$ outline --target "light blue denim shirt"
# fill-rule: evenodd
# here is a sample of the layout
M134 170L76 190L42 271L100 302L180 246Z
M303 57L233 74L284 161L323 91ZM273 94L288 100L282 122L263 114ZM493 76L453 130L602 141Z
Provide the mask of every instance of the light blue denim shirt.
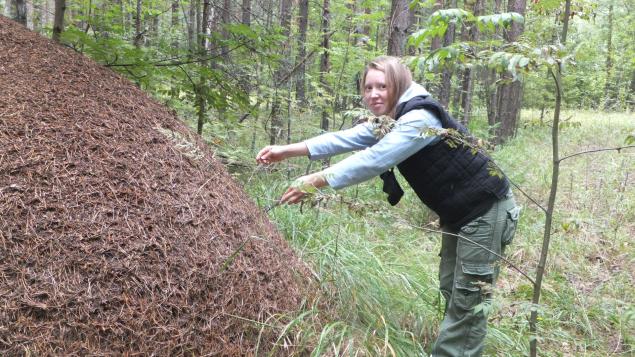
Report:
M425 109L410 111L401 117L390 132L380 139L375 137L372 123L363 123L346 130L324 134L304 141L309 151L309 158L313 160L326 158L334 155L357 150L361 150L324 170L323 174L331 187L338 189L359 183L378 175L400 163L427 145L439 140L438 136L427 136L422 132L429 128L442 128L440 121ZM413 83L399 99L398 103L405 102L416 96L430 95L421 85Z

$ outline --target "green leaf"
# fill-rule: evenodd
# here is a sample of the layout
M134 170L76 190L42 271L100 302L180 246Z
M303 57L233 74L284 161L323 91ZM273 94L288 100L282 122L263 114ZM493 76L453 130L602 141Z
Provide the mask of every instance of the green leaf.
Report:
M534 1L532 7L535 10L540 13L552 11L559 8L561 5L561 0L541 0L539 1Z

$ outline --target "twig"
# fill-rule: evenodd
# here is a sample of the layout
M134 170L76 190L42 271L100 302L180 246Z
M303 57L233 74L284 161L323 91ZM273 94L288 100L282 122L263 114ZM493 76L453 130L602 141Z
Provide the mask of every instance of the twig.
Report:
M269 205L265 206L264 210L266 214L267 213L277 206L281 205L281 201L280 200L276 200L275 202Z
M522 275L532 283L532 285L535 285L535 281L522 270L515 265L513 263L503 256L480 244L466 237L462 236L458 234L451 233L444 231L408 224L409 226L426 231L444 234L454 236L469 242L493 254L505 262L511 267Z
M599 149L584 151L569 155L561 158L556 161L558 163L570 158L581 155L591 153L606 151L612 151L614 150L620 152L622 149L635 148L635 145L628 145L630 146L626 146L611 148L607 148Z

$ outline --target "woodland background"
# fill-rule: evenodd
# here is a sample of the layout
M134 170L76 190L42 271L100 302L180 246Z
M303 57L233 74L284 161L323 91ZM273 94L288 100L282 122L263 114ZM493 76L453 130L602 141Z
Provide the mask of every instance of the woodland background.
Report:
M215 148L217 154L261 206L271 207L289 181L312 168L304 158L268 169L254 165L253 154L264 144L293 142L323 132L348 127L363 115L357 83L365 62L380 54L402 56L422 84L477 135L487 140L503 171L517 184L516 195L525 208L510 260L524 271L536 270L544 218L531 200L544 201L551 186L550 140L557 90L548 69L556 64L561 72L563 117L557 126L562 136L562 150L571 153L632 144L635 126L632 112L635 106L635 5L629 0L590 1L526 0L371 1L349 0L218 1L204 0L102 1L0 0L3 13L122 74L172 109ZM386 208L379 183L372 181L340 193L326 192L316 197L313 208L277 207L268 213L304 258L312 262L329 308L313 303L286 324L279 343L305 344L314 355L423 355L435 337L442 306L436 288L438 236L424 229L434 229L434 218L411 197L394 211ZM499 355L526 355L531 337L526 315L539 309L541 316L538 340L544 355L633 355L635 320L633 278L635 256L631 241L635 233L634 161L632 149L608 153L595 153L569 160L563 169L554 222L554 249L547 265L545 295L540 306L530 304L531 286L510 269L501 276L500 290L491 319L488 353Z

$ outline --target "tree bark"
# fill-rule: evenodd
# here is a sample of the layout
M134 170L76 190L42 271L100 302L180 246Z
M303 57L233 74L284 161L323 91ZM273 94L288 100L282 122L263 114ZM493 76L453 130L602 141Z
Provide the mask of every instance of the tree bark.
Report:
M242 3L242 21L241 23L247 26L251 26L251 13L252 9L251 4L251 0L243 0Z
M470 121L474 81L473 78L473 72L471 68L466 68L462 73L461 96L460 103L461 101L461 114L462 112L461 120L464 125L467 125ZM473 41L474 44L478 41L479 35L478 27L474 25L470 28L464 26L462 32L462 41ZM466 0L465 3L465 9L472 12L476 16L481 16L484 12L484 0L476 0L471 2ZM476 52L476 47L473 52Z
M230 18L231 10L231 0L223 0L223 7L220 11L220 20L222 28L221 29L222 38L228 41L229 37L229 32L227 31L227 27L231 22L231 16ZM221 45L221 58L225 61L229 61L229 51L227 45Z
M207 104L206 97L207 83L203 75L201 75L198 84L195 84L193 89L196 97L197 113L197 133L201 135L207 115ZM209 32L210 2L210 0L204 0L202 5L203 5L201 18L199 22L201 27L198 37L198 54L203 58L207 53L208 36L206 36ZM201 63L201 67L206 64Z
M13 0L9 5L10 13L11 17L17 22L23 24L21 25L27 26L27 13L26 0Z
M137 0L136 3L136 7L135 28L135 35L134 40L133 42L134 46L139 47L142 39L143 35L141 31L141 27L142 21L141 23L142 7L142 0Z
M441 77L441 85L439 93L439 103L447 109L449 106L450 101L451 81L453 70L446 65L444 66ZM454 23L450 23L445 34L443 41L443 46L447 46L451 45L454 41L455 37L455 27L456 27ZM456 8L457 4L457 0L453 0L447 4L446 8Z
M490 129L490 135L496 138L496 130L495 126L498 121L498 110L497 105L498 101L497 99L499 94L496 85L497 75L496 70L492 69L490 70L486 70L484 83L486 95L486 102L488 121L488 125ZM502 0L496 0L494 4L493 14L501 14ZM496 38L500 37L500 29L497 28L494 35Z
M367 45L370 41L371 32L371 28L370 21L366 20L362 26L361 27L359 32L361 35L358 44L362 43ZM362 5L364 15L369 16L371 13L371 8L369 4L365 4L367 5Z
M328 73L330 69L329 48L329 34L328 34L330 26L330 0L323 0L323 8L321 29L322 35L322 44L321 46L323 50L320 62L320 73L319 80L322 88L322 92L332 94L326 79L326 73ZM321 129L325 132L329 130L329 123L326 103L323 104L321 119Z
M200 21L201 25L199 36L200 55L205 56L208 45L208 39L207 35L209 35L210 31L210 0L203 0L202 16Z
M50 14L55 12L50 10L50 0L44 0L42 5L41 6L41 26L43 27L47 27L51 22Z
M306 105L306 94L305 90L306 86L305 80L306 64L305 66L306 46L306 41L308 22L308 14L309 4L308 0L300 0L299 5L298 39L298 53L296 63L298 69L295 86L296 92L296 99L302 107Z
M172 0L171 9L171 27L173 39L171 46L174 51L178 51L179 45L179 33L180 35L179 26L179 0Z
M408 29L410 26L411 16L409 8L409 0L392 0L391 11L388 27L389 26L388 47L387 51L388 55L400 57L404 54L405 43L406 41Z
M291 0L282 0L280 3L280 23L282 30L282 35L287 39L282 45L282 62L274 73L274 91L271 106L271 123L269 137L270 135L270 144L274 146L283 129L283 124L280 115L280 105L279 88L282 84L282 80L285 76L285 73L288 66L287 60L289 52L288 46L290 30L291 4Z
M509 83L505 83L498 87L497 108L497 119L496 123L500 123L496 131L496 142L501 143L514 136L516 131L521 104L522 96L522 85L520 81L516 81ZM515 42L523 32L523 25L518 23L514 22L509 30L504 32L505 38L508 43ZM507 10L510 12L516 12L524 16L526 5L526 0L509 0ZM511 79L511 75L507 74L503 77L508 80Z
M437 36L436 36L431 40L431 44L430 48L432 52L433 51L440 48L441 46L441 38ZM443 9L443 1L441 0L437 0L434 4L432 8L432 13L441 9Z
M66 0L55 0L54 24L53 25L52 40L59 42L61 34L64 29L64 16L66 8Z
M563 25L562 33L561 37L561 41L563 45L566 44L567 39L568 29L569 19L571 15L571 10L570 12L571 6L571 0L566 0L565 5L565 9Z
M25 1L26 11L26 27L32 30L34 29L35 12L33 0L30 1Z
M203 12L201 8L202 3L201 1L203 0L191 0L195 5L195 18L196 20L195 25L196 23L195 30L195 51L199 51L200 43L200 37L202 33L203 25L202 14Z
M186 23L187 27L188 45L189 51L192 55L195 51L196 45L195 35L196 30L196 2L193 0L191 0L189 5L188 12L186 17L187 19Z

